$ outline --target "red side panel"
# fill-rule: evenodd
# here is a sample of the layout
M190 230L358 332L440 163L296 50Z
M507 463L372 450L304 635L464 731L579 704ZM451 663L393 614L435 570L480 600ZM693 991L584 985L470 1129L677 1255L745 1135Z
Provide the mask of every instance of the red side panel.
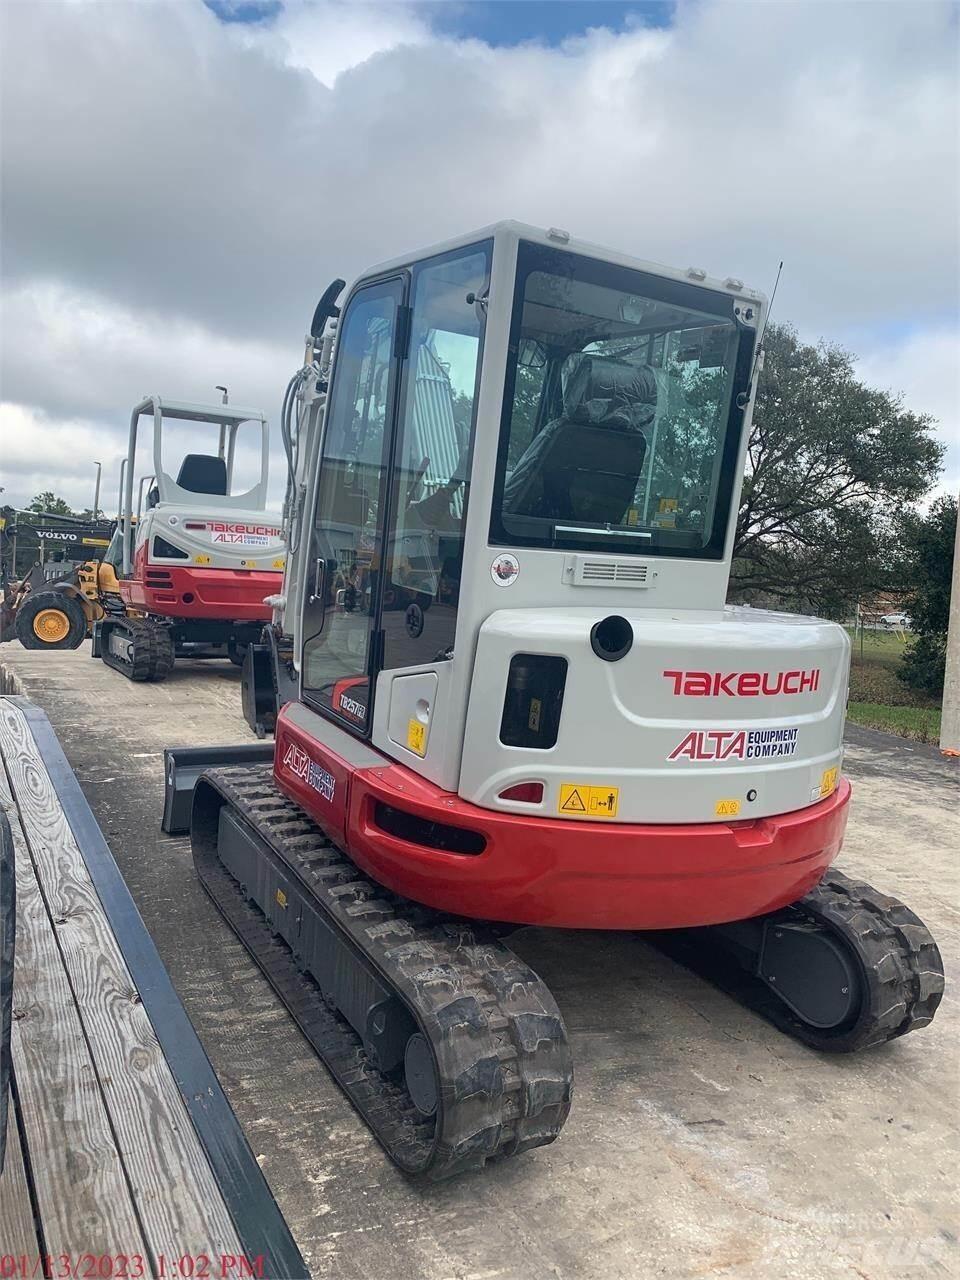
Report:
M844 779L833 796L806 809L774 818L726 824L657 825L584 823L482 810L433 787L398 764L382 769L358 771L351 786L348 843L349 855L370 875L399 894L443 910L474 917L537 925L619 929L666 929L724 922L758 915L790 904L814 886L840 851L851 787ZM377 801L432 820L481 832L488 843L478 855L455 854L416 845L385 832L377 821Z
M281 710L276 727L276 745L274 759L274 776L279 788L315 818L329 836L343 847L347 845L346 827L351 773L351 767L337 755L319 744L287 719Z
M268 621L272 610L263 603L264 598L278 591L283 578L280 572L147 564L145 546L140 548L134 562L134 577L120 580L119 589L123 600L130 606L158 616L226 621Z
M279 787L310 812L365 872L397 893L435 908L467 916L524 924L615 929L663 929L725 922L764 913L794 902L815 885L840 850L851 791L845 779L830 797L803 810L765 819L724 824L655 825L575 822L479 809L385 758L383 767L355 769L280 715L277 732L276 775ZM485 840L482 853L451 853L384 829L385 813L379 805L405 814L432 824L465 829Z

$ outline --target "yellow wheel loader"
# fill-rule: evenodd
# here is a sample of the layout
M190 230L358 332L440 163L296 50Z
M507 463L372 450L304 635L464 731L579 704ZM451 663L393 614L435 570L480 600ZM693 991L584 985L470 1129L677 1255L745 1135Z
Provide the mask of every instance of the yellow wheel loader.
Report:
M25 649L76 649L92 632L93 625L108 615L125 613L125 607L119 593L114 556L122 554L120 534L116 531L102 559L67 565L63 577L46 580L38 564L24 578L6 583L0 596L0 641L19 639Z

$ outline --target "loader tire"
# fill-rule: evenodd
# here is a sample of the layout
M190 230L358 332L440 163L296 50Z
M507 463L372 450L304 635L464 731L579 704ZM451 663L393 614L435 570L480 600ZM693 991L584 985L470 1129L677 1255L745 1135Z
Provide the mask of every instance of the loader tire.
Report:
M16 634L24 648L32 650L56 649L61 650L70 650L78 648L86 636L87 622L83 608L75 597L62 591L47 590L30 594L18 608L15 621Z

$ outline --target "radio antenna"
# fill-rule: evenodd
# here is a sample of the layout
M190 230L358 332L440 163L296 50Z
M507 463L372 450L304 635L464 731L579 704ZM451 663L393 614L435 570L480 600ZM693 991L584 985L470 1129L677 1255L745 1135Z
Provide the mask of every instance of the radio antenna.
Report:
M758 338L753 364L750 375L748 397L752 395L754 379L763 350L763 345L766 332L780 280L783 267L783 259L779 264L774 284L766 314L764 318L763 327Z

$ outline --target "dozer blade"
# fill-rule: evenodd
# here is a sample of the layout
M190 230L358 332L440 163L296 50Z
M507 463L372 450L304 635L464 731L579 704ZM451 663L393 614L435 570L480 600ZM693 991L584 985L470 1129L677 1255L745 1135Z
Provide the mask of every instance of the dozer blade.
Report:
M785 1032L818 1050L852 1053L888 1041L929 1024L937 1010L944 990L943 962L936 944L923 922L900 901L831 869L813 890L784 911L732 924L658 934L653 939L666 954L714 983Z
M164 806L160 829L167 834L186 834L190 832L194 790L199 777L206 771L219 766L256 765L273 763L274 743L258 741L251 743L204 747L164 748Z
M409 1175L437 1180L481 1167L488 1161L552 1142L558 1135L570 1108L573 1069L564 1027L553 997L540 979L489 930L400 900L364 876L301 810L276 790L269 767L213 770L200 777L195 790L192 829L194 860L203 886L277 991L316 1051L394 1162Z

